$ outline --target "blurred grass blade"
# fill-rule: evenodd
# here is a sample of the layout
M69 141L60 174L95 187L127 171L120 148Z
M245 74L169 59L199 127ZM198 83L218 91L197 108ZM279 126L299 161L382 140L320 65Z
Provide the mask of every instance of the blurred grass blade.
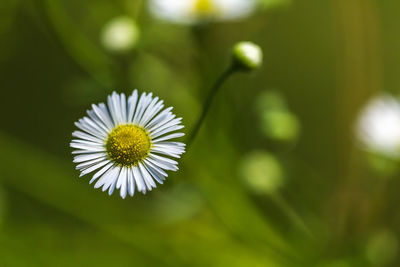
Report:
M251 201L242 185L236 181L231 181L237 176L236 172L236 168L232 168L232 163L239 157L232 144L224 137L219 138L213 134L214 142L210 143L211 137L203 134L191 152L191 162L195 163L202 162L204 166L192 166L193 169L198 169L193 178L198 182L206 194L210 204L218 216L232 233L255 247L253 248L261 252L273 250L278 254L281 254L287 260L296 260L299 256L295 251L279 232L272 226L267 217L260 212ZM217 153L215 149L212 154L203 154L209 152L207 146L212 146L216 144L224 148L222 155ZM200 143L207 139L207 143ZM202 147L202 151L199 150L198 147ZM224 160L219 159L224 158Z
M53 26L56 32L65 46L67 50L77 63L89 73L95 79L105 87L111 87L113 84L113 75L111 69L112 61L88 38L85 35L79 28L79 26L74 24L65 12L65 9L58 0L45 0L44 2L46 11Z

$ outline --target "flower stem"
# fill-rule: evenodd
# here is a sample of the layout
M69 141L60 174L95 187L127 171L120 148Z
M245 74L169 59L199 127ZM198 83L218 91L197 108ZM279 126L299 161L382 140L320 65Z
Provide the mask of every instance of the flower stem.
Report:
M213 100L219 90L222 86L227 80L237 69L233 64L231 67L230 67L224 72L221 75L215 82L206 99L204 103L202 112L188 138L187 145L187 151L189 148L192 144L202 126L211 106Z
M275 203L278 207L282 209L282 210L291 221L293 223L309 237L314 239L314 236L300 216L299 216L287 201L278 193L275 193L270 195L270 197Z

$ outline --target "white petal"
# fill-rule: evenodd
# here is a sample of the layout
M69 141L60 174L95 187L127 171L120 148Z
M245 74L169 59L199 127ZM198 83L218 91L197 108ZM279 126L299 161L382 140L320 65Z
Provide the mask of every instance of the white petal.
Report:
M109 189L115 184L121 170L119 167L116 167L116 171L115 169L113 176L111 176L115 178L110 178L106 180L105 181L102 187L102 191L104 192L108 189ZM113 190L112 188L111 190Z
M102 140L105 140L106 136L103 132L100 132L94 129L82 121L80 119L79 121L75 123L75 126L87 133L88 133Z
M162 125L157 125L149 129L150 134L155 134L165 129L173 126L176 125L180 124L182 120L182 118L176 118Z
M111 162L109 163L96 173L94 175L90 181L89 184L93 183L97 178L103 175L106 171L110 170L110 169L114 164Z
M138 190L139 191L143 193L146 193L146 190L145 183L138 168L139 167L133 166L135 167L132 167L133 176L135 180Z
M110 196L112 195L115 189L117 181L117 179L115 179L111 184L109 188L108 193Z
M181 153L170 150L157 148L152 148L151 152L152 151L154 153L162 154L168 156L174 157L176 158L180 158L180 155Z
M163 120L167 119L172 117L172 120L175 116L170 111L174 108L170 107L161 112L155 117L148 122L145 126L148 129L152 128L153 126L157 124Z
M167 142L157 142L156 144L160 146L172 146L176 148L185 149L186 146L187 145L181 142L169 141L165 141Z
M149 156L154 158L155 160L162 161L172 164L176 165L177 164L179 163L174 160L160 156L152 154L151 152L149 155Z
M102 151L91 150L85 149L80 149L72 151L72 154L93 154L101 152L105 152L104 150Z
M146 164L146 166L149 166L160 174L161 176L168 177L168 175L164 170L157 166L152 163L146 159L144 161Z
M152 134L151 137L154 138L161 136L167 133L179 130L185 127L182 125L175 125L170 127L169 127L160 132L156 133L157 134Z
M145 182L148 189L151 190L156 187L156 185L153 179L144 167L142 163L139 163L139 169Z
M107 101L109 110L114 123L114 127L115 127L121 124L121 119L119 107L120 100L119 99L119 95L114 92L113 92L111 96L108 96Z
M107 134L111 129L107 127L104 123L96 114L93 110L88 110L87 113L92 121L98 126L102 129L103 129Z
M73 161L74 163L78 163L91 160L98 158L100 158L106 156L106 153L92 153L94 154L89 154L79 155L75 156Z
M82 144L71 142L70 146L73 148L85 150L91 152L103 152L105 151L104 147L97 145L99 146L95 146L84 144Z
M159 103L157 103L159 99L157 96L156 98L154 98L148 106L141 119L139 122L139 125L143 125L144 126L149 120L152 117L161 109L163 105ZM160 102L162 102L161 100Z
M175 115L171 113L172 114L167 114L166 116L161 119L151 127L148 127L148 131L151 132L156 130L171 122L177 116Z
M174 133L169 135L168 135L152 140L153 143L157 143L168 140L181 137L185 135L184 133Z
M127 171L125 167L122 167L121 170L120 175L119 175L116 187L118 189L120 189L122 184L124 181L126 177L126 171Z
M132 94L128 99L128 116L127 120L128 122L132 122L134 114L135 114L136 107L138 96L137 90L134 90Z
M76 166L76 169L83 169L95 164L101 161L106 161L104 160L108 161L107 157L101 157L99 158L98 158L88 161L81 163Z
M115 166L113 166L105 173L104 173L96 183L94 186L94 188L99 188L103 186L105 184L112 184L110 183L114 181L115 178L116 180L118 176L119 167Z
M92 141L101 144L105 141L97 137L95 137L89 134L85 133L81 131L74 131L72 134L73 137L80 138L80 139Z
M146 169L150 174L158 183L163 184L164 178L164 177L157 172L148 165L146 164L144 164L144 166Z
M126 98L124 93L122 93L120 97L120 104L121 112L122 122L120 123L127 123L127 113L126 102Z
M122 111L121 104L120 95L115 92L113 92L112 97L113 106L114 106L117 119L118 123L119 124L123 123L122 115Z
M177 166L177 162L174 161L167 158L163 157L150 153L149 157L146 159L155 165L161 168L166 170L170 170L174 171L178 170ZM173 162L175 163L172 163Z
M127 177L128 185L128 192L130 196L134 196L135 188L135 182L133 178L133 174L132 169L129 168L127 174L128 179Z
M168 151L174 153L181 154L185 152L185 148L183 147L178 146L174 145L165 145L155 144L154 146L153 144L153 149Z
M148 114L145 115L147 116L143 119L142 124L142 125L146 125L157 113L159 113L164 106L163 102L162 100L157 103L156 104Z
M80 121L85 123L93 129L103 134L103 136L107 136L109 132L107 130L105 127L102 127L97 124L91 119L88 117L83 117Z
M181 147L167 146L158 146L154 145L152 149L159 151L170 152L176 154L181 154L185 152L185 149Z
M108 163L110 162L106 160L105 160L103 161L102 161L86 169L81 172L80 177L92 172L102 167Z
M152 98L152 94L151 93L147 95L145 94L147 93L142 93L142 95L141 95L133 121L134 124L138 124L141 119L144 112L147 107L150 103Z
M127 177L125 176L124 182L121 187L120 192L120 196L124 199L126 198L127 192Z
M86 140L78 139L73 139L71 143L83 144L86 145L98 147L104 147L104 143L90 141Z
M170 148L180 150L185 150L185 144L177 142L160 142L155 144L154 145L154 146L162 148Z
M141 95L137 104L134 116L132 120L132 122L136 124L138 122L138 118L141 113L142 113L144 108L144 103L147 95L144 91Z
M100 103L99 106L97 106L93 104L92 106L93 110L96 114L109 129L111 129L113 128L113 124L106 106L104 103Z
M127 171L128 171L126 167L123 167L122 169L121 167L121 171L118 178L117 185L116 184L117 189L120 189L120 196L123 198L125 198L127 193Z

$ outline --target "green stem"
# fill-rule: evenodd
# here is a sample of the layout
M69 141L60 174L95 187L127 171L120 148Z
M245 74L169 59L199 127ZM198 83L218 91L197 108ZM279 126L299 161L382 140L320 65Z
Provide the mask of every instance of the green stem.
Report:
M143 0L137 0L135 7L136 8L134 14L133 13L133 17L137 23L138 19L139 21L139 16L140 16L143 4Z
M204 103L202 112L190 135L189 135L187 143L187 150L189 149L197 135L208 113L211 106L213 100L219 90L227 79L237 70L235 66L231 66L217 79L209 93Z
M278 207L282 209L282 210L291 221L293 223L307 235L312 238L314 238L314 237L311 232L302 219L295 211L287 201L278 193L275 193L270 195L271 200L273 200Z

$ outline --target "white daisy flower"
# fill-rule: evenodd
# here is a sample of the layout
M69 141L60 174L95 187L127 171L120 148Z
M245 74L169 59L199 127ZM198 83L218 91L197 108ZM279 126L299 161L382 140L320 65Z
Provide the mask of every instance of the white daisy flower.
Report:
M376 152L388 156L398 158L400 157L400 104L399 100L387 94L373 98L369 103L368 103L361 113L359 120L356 126L356 133L363 147L372 152Z
M177 23L192 24L207 21L214 21L235 20L249 16L255 9L257 1L255 0L150 0L150 11L156 16L162 19Z
M110 196L115 188L119 189L121 197L125 198L127 194L133 197L135 190L145 193L156 187L156 182L162 184L167 176L166 171L178 171L177 162L169 157L178 158L185 152L185 143L171 141L171 139L182 137L183 133L176 132L184 127L181 123L182 118L178 118L171 112L172 107L162 110L164 106L163 101L149 93L142 93L139 98L138 91L134 90L131 96L126 99L125 95L113 92L107 99L107 105L103 103L92 105L92 110L87 111L87 115L74 124L81 130L73 132L73 139L70 145L76 150L72 152L75 156L73 161L78 164L77 169L81 171L81 176L95 172L89 183L97 181L93 187L98 188L102 187L103 191L107 190Z

